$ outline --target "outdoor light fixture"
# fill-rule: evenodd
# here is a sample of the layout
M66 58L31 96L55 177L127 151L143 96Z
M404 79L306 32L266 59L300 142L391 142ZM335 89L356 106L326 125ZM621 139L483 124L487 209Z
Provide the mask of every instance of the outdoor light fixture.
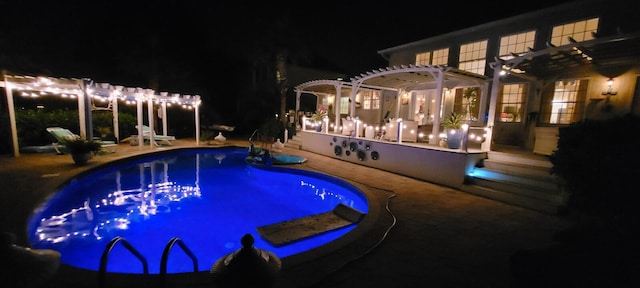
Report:
M613 78L609 78L606 83L607 83L607 90L604 91L603 90L602 95L616 95L617 93L617 91L613 90L612 86L614 81Z

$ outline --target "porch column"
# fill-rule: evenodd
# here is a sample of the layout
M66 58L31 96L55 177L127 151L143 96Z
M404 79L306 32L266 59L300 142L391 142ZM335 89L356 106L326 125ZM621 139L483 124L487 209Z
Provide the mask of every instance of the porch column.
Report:
M493 67L493 77L491 91L491 96L489 106L488 116L486 130L486 135L485 142L482 143L481 147L483 151L490 151L491 147L492 137L492 131L494 126L496 111L497 100L499 88L500 71L502 70L502 61L498 61Z
M397 139L397 143L402 143L402 139L404 126L403 119L401 118L397 118L393 120L396 120L397 136L396 134Z
M417 101L417 93L410 91L409 113L407 121L408 120L416 120L415 117L416 113Z
M338 83L334 86L336 90L334 102L334 112L335 118L334 129L334 133L340 134L341 132L339 128L340 128L342 124L341 121L341 116L340 112L341 108L341 97L342 83Z
M486 103L489 95L489 87L490 89L489 82L485 81L482 88L479 113L478 116L481 117L485 114L487 107ZM489 133L487 128L489 122L492 117L490 115L486 122L482 118L481 124L484 128L482 133ZM486 140L485 143L481 143L481 150L486 151L490 148L484 149L485 147ZM494 105L496 104L491 104L491 106L496 106ZM495 107L494 108L494 114L495 112ZM493 125L493 121L492 124L490 125Z
M398 95L396 98L396 104L394 114L394 118L399 118L400 112L400 107L402 104L402 98L404 97L404 93L406 93L406 91L402 88L398 90Z
M353 118L355 117L355 112L356 96L359 85L352 85L352 88L350 98L350 102L351 104L349 106L350 110L349 115L352 119Z
M296 128L298 124L300 124L302 127L302 123L299 123L300 121L300 119L298 119L298 115L300 108L300 104L301 92L300 90L296 90L296 97L295 106L294 125Z
M443 84L444 76L443 78L444 73L440 69L436 74L437 83L436 90L435 108L432 132L433 137L429 139L429 144L436 145L439 143L440 137L440 121L441 109L443 94Z

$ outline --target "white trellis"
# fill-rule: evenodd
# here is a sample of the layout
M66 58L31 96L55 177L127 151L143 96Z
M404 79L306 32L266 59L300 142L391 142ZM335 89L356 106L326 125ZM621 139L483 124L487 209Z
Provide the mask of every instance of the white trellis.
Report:
M23 96L36 97L51 95L56 95L63 98L77 99L79 116L80 136L89 139L92 135L92 127L88 127L92 122L92 99L110 103L113 115L114 136L120 140L118 125L118 101L137 105L138 145L142 146L144 142L143 127L143 103L147 103L149 116L148 127L154 132L153 109L154 103L159 104L162 123L162 134L167 136L167 125L166 108L170 105L179 105L184 108L194 111L196 145L198 145L200 136L199 108L201 100L199 95L182 95L175 93L161 92L157 94L153 89L132 88L106 83L96 83L86 79L41 77L8 75L3 75L4 80L0 84L5 90L10 122L14 156L20 156L13 93L18 90ZM154 133L149 134L151 143L154 143Z

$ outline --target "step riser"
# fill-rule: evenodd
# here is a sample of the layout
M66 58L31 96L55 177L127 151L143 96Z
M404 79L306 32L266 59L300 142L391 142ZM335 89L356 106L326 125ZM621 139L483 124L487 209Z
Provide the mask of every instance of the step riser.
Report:
M507 173L511 174L524 175L535 177L548 177L551 175L550 170L551 168L544 167L530 166L526 166L519 164L517 165L509 163L490 161L484 160L483 167L487 169L499 172Z
M552 164L549 160L545 159L534 159L503 153L488 152L488 156L489 161L497 162L510 163L535 167L546 168L551 168Z
M510 204L546 213L556 214L566 202L566 196L555 178L551 173L552 163L545 157L533 157L501 152L489 152L487 157L479 167L475 168L474 175L469 177L466 184L461 190L473 194L493 199Z
M513 184L488 180L477 178L472 178L471 183L475 185L501 191L505 191L505 193L509 193L518 195L524 197L538 200L556 204L562 204L564 199L563 199L561 191L559 187L554 190L541 190L535 187L525 187L518 184Z
M511 193L501 191L493 190L486 188L473 185L467 185L462 188L462 191L472 194L496 200L505 203L529 209L543 213L553 215L557 214L561 205L551 204L546 201L542 201L526 197Z
M518 185L526 187L530 187L534 190L548 190L553 191L557 189L558 185L556 180L553 176L536 177L521 174L505 173L485 168L475 168L473 172L473 177L483 179L506 183L518 184Z
M286 143L284 143L285 147L296 149L301 149L302 146L301 141L301 137L297 135L293 135L295 136L292 136L292 139L288 139Z

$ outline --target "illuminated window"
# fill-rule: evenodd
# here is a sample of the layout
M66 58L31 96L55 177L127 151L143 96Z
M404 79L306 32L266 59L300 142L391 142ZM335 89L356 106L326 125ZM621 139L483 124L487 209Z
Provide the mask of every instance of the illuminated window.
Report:
M443 49L433 51L432 60L432 65L448 65L449 48L445 48Z
M431 61L431 52L426 52L422 53L418 53L416 56L416 60L415 64L417 65L421 65L425 66L426 65L430 65Z
M555 26L553 27L551 36L550 43L556 46L560 46L570 44L569 37L571 37L575 40L579 42L590 40L594 39L592 32L597 32L599 18L594 18L586 20Z
M349 114L349 103L350 105L349 97L341 97L340 100L340 114Z
M380 100L379 91L366 90L366 91L361 92L363 96L363 109L366 110L376 110L380 109Z
M460 46L459 67L460 69L478 74L484 75L485 71L486 58L487 46L487 40L466 44Z
M478 102L481 96L481 90L477 87L473 87L469 88L463 88L455 89L454 95L453 111L457 113L465 116L464 118L465 120L476 121L478 120L479 108Z
M556 81L553 93L548 93L542 97L543 104L540 121L543 123L556 124L568 124L579 121L581 120L584 112L584 104L587 92L588 80L564 80L562 81Z
M506 84L502 86L502 94L498 103L497 107L499 112L497 115L500 122L522 122L522 116L524 112L523 107L525 97L525 93L527 85L525 84Z
M442 49L420 53L416 54L416 65L424 65L422 66L431 65L448 65L448 59L449 49L447 48Z
M535 39L535 31L530 31L522 33L501 37L499 51L499 57L506 60L513 58L514 56L513 54L521 55L529 52L529 48L533 48Z

